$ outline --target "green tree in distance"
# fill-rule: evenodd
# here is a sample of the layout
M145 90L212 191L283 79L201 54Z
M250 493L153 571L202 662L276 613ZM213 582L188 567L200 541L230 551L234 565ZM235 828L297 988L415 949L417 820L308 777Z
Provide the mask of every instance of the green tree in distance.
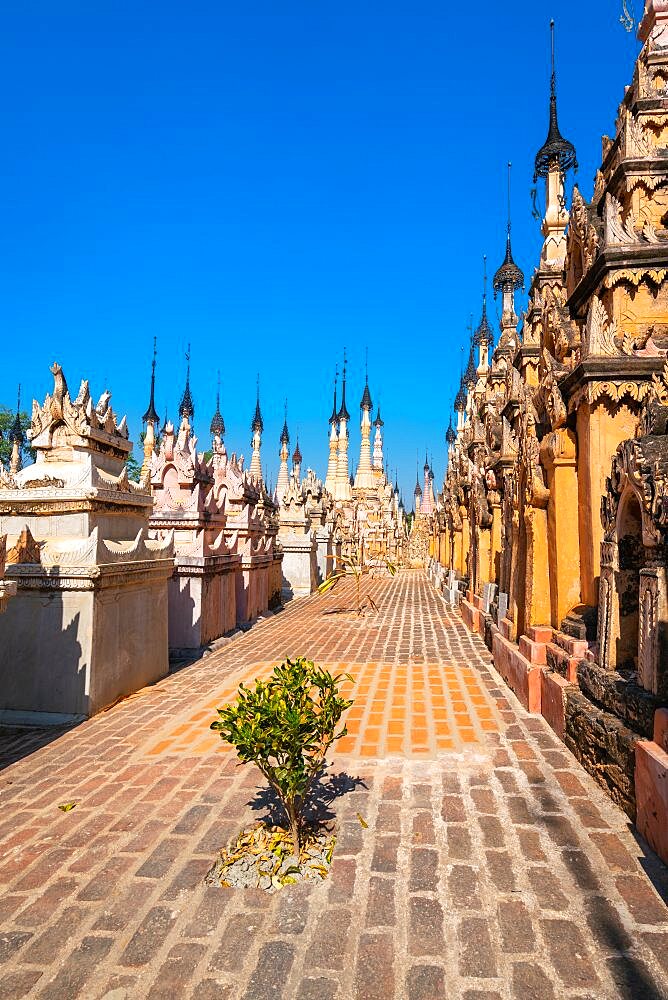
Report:
M12 444L10 440L10 432L15 420L16 413L14 409L5 406L0 403L0 430L2 433L2 440L0 440L0 461L6 468L9 464L12 450ZM29 447L26 438L23 446L21 450L23 463L27 464L35 460L35 450ZM25 433L30 424L30 419L27 413L20 412L21 425Z

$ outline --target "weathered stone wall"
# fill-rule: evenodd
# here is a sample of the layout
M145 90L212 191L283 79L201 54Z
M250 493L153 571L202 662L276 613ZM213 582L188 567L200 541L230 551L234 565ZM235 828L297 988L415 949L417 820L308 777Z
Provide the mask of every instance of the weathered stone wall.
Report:
M566 698L566 721L565 744L586 769L633 821L635 821L636 809L634 783L634 745L638 737L616 717L598 707L579 691L568 691Z

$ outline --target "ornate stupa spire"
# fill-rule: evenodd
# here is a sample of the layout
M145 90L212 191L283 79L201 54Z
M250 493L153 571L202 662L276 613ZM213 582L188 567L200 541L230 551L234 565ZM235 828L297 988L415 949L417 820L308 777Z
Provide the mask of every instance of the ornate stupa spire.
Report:
M423 468L424 478L423 493L421 505L421 513L430 515L433 511L433 491L430 478L431 470L427 450L425 453L425 462Z
M343 377L342 375L342 391L341 406L338 413L338 418L339 424L342 420L349 421L351 416L347 410L346 401L346 381L347 367L346 352L344 347Z
M463 376L463 381L465 386L469 392L473 392L478 380L477 371L475 363L475 334L472 329L472 313L468 327L470 338L470 348L467 366Z
M21 392L21 386L19 382L17 393L17 405L15 417L8 436L8 439L11 444L12 448L10 460L10 474L14 475L20 471L22 467L22 451L25 440L25 437L21 422L20 414Z
M551 46L551 66L549 123L547 139L535 156L534 184L540 176L546 178L546 208L541 230L544 237L544 243L541 255L541 266L552 267L561 267L565 258L566 246L565 230L568 222L568 213L565 208L564 187L566 173L570 168L577 169L577 163L575 147L561 135L558 124L557 113L554 33L554 20L550 20Z
M299 439L297 435L296 445L292 457L292 474L299 484L302 462L302 454L299 445Z
M370 439L371 427L372 401L368 381L368 362L365 366L365 384L363 393L360 403L361 416L360 425L361 433L360 456L354 483L356 488L372 488L374 484L374 475L371 460L371 446Z
M184 428L184 423L189 428L194 417L194 405L189 383L190 367L190 344L189 342L185 356L187 365L185 386L179 407L179 415L181 419L181 427Z
M479 354L478 358L479 362L477 370L477 375L482 376L487 373L488 367L489 350L493 342L493 333L487 317L486 299L487 297L487 257L483 254L483 285L482 308L481 320L474 334L474 343L478 348Z
M454 409L457 414L457 432L463 430L464 424L464 415L466 410L467 392L464 375L463 356L464 346L461 347L462 357L462 361L460 367L460 380L459 387L454 400Z
M577 170L577 161L575 148L571 142L562 136L558 125L557 110L555 62L554 20L550 20L551 55L550 100L548 134L545 142L536 154L535 161L534 182L540 177L547 177L553 167L557 167L563 177L570 168Z
M333 409L329 421L330 425L334 425L338 423L337 398L338 372L338 363L335 369L335 374L333 394Z
M378 404L376 417L374 423L375 431L373 453L373 461L372 463L376 481L382 478L383 464L383 440L382 429L384 425L380 412L380 405Z
M153 355L151 368L150 395L148 407L142 418L144 424L152 423L154 427L159 425L159 416L156 409L155 402L155 376L157 352L157 337L154 336Z
M416 514L420 513L422 497L422 489L420 485L419 478L418 461L416 458L416 482L414 490L414 506Z
M220 371L218 371L217 376L216 409L212 418L210 426L210 432L213 438L219 438L221 441L225 433L225 424L220 409Z
M281 447L279 453L280 462L276 488L276 498L280 504L289 486L289 472L288 467L290 438L287 423L287 398L284 404L284 423L280 438Z
M250 468L251 475L255 476L258 480L262 480L262 472L261 457L260 453L262 433L264 428L260 405L259 380L259 373L256 382L256 403L255 412L251 423L252 439L252 454Z
M335 372L332 414L329 420L330 427L329 442L329 457L325 485L326 490L333 496L336 490L338 454L338 422L337 399L338 369L337 364Z
M507 166L507 221L506 250L504 260L496 272L493 279L493 287L495 298L500 290L502 294L501 336L498 347L501 351L508 350L514 352L518 345L516 329L518 321L514 305L514 292L524 287L524 275L520 268L515 264L512 254L511 241L511 203L510 196L511 174L511 161Z
M151 370L150 395L148 407L142 418L145 428L143 447L144 457L141 470L141 478L143 479L150 475L151 463L151 457L155 448L155 430L159 425L159 417L155 404L155 376L157 352L157 337L154 336L153 354Z
M344 356L342 382L342 397L341 406L338 413L339 430L338 437L337 478L335 497L338 500L347 500L351 498L351 486L349 478L348 451L349 440L348 435L348 422L350 418L346 405L346 387L347 365L346 353L344 348Z

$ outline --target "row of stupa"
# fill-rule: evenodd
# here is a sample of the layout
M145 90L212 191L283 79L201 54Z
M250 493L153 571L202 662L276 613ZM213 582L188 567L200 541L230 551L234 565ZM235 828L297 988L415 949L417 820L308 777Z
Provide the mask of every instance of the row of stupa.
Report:
M575 184L567 209L566 177L577 166L575 146L560 133L553 43L547 139L535 155L535 177L545 184L541 253L528 288L528 306L520 323L514 299L525 278L513 258L508 215L505 258L493 278L494 291L503 293L503 307L497 344L487 317L484 285L481 320L471 339L468 362L454 400L456 424L447 426L448 468L429 531L431 577L449 602L458 607L467 626L481 634L491 650L495 668L530 712L541 713L565 744L628 815L663 860L668 861L668 225L668 4L663 0L647 0L638 35L642 43L631 80L618 107L614 136L604 136L590 201Z
M143 461L137 482L128 476L128 459L132 451L126 419L118 420L107 389L95 403L85 379L74 398L59 364L51 366L55 386L42 405L33 402L30 428L25 435L18 415L11 429L11 457L6 469L0 464L0 721L52 722L89 716L168 672L170 657L191 657L238 629L244 629L291 598L311 594L325 578L353 557L368 566L401 561L407 525L399 495L382 469L382 422L378 413L375 464L369 462L370 392L366 384L362 409L363 440L357 478L348 479L345 391L332 428L343 479L324 484L311 468L302 476L298 443L289 466L287 419L281 435L281 465L276 489L270 493L262 476L261 441L264 427L258 394L251 426L253 455L247 470L242 457L227 453L219 393L210 427L210 450L201 452L193 430L194 406L188 366L176 424L166 418L161 427L155 404L156 358L154 349L149 404L144 415ZM36 456L34 464L21 465L25 436Z

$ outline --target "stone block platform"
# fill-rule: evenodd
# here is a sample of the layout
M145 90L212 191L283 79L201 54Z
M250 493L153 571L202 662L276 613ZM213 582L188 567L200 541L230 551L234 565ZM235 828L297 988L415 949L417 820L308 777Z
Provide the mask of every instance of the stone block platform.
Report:
M668 911L660 895L668 890L668 874L646 845L632 837L626 818L584 772L543 719L529 716L492 668L488 649L445 604L420 571L368 583L380 614L363 620L330 612L353 596L342 586L326 596L303 599L212 654L71 730L3 735L0 780L0 997L225 1000L496 1000L500 998L668 997ZM217 889L202 884L219 848L244 825L264 815L260 780L252 767L238 767L234 756L208 728L216 707L232 696L240 680L250 681L286 655L304 655L355 676L348 736L339 743L321 797L341 829L330 877L318 887L289 887L275 894ZM77 807L63 814L57 804L74 800Z

